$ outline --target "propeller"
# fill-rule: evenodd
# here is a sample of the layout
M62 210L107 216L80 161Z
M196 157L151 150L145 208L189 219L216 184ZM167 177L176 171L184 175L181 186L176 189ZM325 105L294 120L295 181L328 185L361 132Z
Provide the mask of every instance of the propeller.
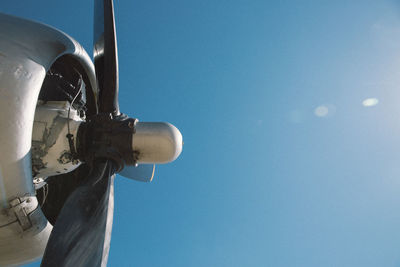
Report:
M95 0L94 5L94 58L95 70L100 94L99 101L99 111L113 114L114 115L119 115L118 94L118 58L114 15L113 2L112 0Z
M69 196L59 214L50 237L41 263L41 267L54 266L106 266L110 244L113 215L113 183L116 171L121 170L128 163L135 163L133 157L129 160L116 159L121 154L119 149L103 147L100 152L95 150L98 145L87 140L103 140L108 137L100 136L109 130L111 125L128 125L128 130L125 130L125 135L130 136L126 132L132 132L135 120L120 115L118 101L118 63L113 4L113 0L95 0L94 29L94 62L99 92L98 107L99 113L89 119L81 138L86 147L86 151L82 152L84 160L90 167L90 173L83 183ZM149 175L149 169L146 173L133 171L130 175L134 177L153 176L154 168ZM128 147L129 152L133 155L131 146L125 142L124 146ZM97 131L92 129L97 127Z
M80 186L70 195L60 213L49 239L41 265L42 266L106 266L108 255L111 236L111 230L113 211L113 184L115 167L111 160L96 160L96 161L86 182Z
M60 266L106 266L110 244L114 201L113 185L115 173L120 172L122 176L141 181L151 181L154 175L155 163L165 163L175 160L181 152L183 143L179 130L169 123L155 122L140 122L136 119L130 118L120 112L118 102L118 63L113 0L95 0L94 9L94 62L99 94L97 101L98 113L87 118L85 122L80 124L77 136L74 140L69 132L67 136L70 142L70 148L78 158L89 170L87 177L82 177L82 182L76 186L63 205L62 201L58 201L52 210L52 216L55 220L55 224L44 253L41 267ZM76 139L76 152L71 144ZM79 172L73 174L79 176Z

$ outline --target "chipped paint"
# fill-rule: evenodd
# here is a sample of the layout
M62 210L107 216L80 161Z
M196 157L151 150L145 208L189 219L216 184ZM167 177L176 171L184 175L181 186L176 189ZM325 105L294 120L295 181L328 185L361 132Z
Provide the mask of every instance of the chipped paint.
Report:
M65 101L50 101L45 104L38 105L36 112L34 124L35 140L32 141L32 162L33 176L36 177L42 176L44 177L51 176L71 171L80 165L73 160L67 137L66 136L68 132L68 120L70 125L71 133L76 136L79 125L82 122L76 111L71 109L70 119L67 118L67 111L69 107L69 103Z

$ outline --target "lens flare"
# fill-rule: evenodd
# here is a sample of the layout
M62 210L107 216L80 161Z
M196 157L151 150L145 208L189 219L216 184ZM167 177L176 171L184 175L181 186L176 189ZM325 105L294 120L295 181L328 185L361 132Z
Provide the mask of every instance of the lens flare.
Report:
M368 98L364 100L363 99L362 105L365 107L371 107L377 105L379 102L380 101L376 98Z
M322 105L315 108L314 113L317 117L323 117L327 116L329 112L329 108L327 106L323 105Z

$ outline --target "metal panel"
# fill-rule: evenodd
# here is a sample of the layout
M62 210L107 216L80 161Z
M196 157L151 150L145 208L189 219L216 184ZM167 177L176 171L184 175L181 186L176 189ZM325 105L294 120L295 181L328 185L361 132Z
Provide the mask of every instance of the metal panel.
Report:
M52 228L37 205L34 211L29 214L26 209L30 211L35 202L23 207L17 206L17 215L9 203L17 198L32 197L36 198L32 180L31 158L30 149L31 151L32 130L35 110L39 92L47 71L55 60L61 56L67 54L74 55L88 75L91 87L96 88L93 64L84 49L75 41L67 35L55 29L48 26L11 16L0 14L0 152L0 237L0 266L18 265L32 261L42 256L47 240ZM28 220L32 227L28 227ZM22 228L21 221L25 222ZM97 98L97 92L93 93ZM26 215L30 217L21 218Z

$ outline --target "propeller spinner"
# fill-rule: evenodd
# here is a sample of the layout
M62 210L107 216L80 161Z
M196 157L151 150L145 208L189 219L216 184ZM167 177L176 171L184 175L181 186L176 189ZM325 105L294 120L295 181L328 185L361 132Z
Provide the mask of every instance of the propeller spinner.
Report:
M168 123L154 122L139 122L120 113L118 102L118 61L113 4L113 0L95 0L94 11L94 62L99 92L98 103L98 113L88 118L86 122L81 123L76 137L77 147L76 156L90 167L89 177L85 177L84 182L73 191L66 201L58 216L44 254L41 266L106 266L110 244L113 213L113 183L116 171L132 179L150 181L154 174L154 163L165 163L175 160L182 151L182 136L177 128Z

